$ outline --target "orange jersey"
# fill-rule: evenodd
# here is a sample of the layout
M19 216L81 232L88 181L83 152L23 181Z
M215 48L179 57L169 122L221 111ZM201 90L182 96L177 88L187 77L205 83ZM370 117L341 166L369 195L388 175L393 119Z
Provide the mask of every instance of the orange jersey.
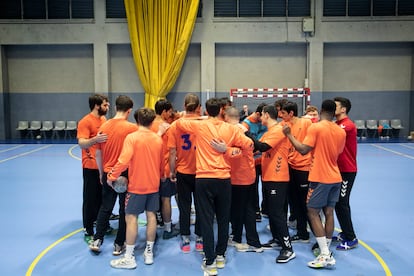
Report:
M303 171L309 171L312 157L310 153L303 155L296 151L292 145L289 150L289 154L288 159L289 164L293 169ZM290 123L283 122L282 125L287 124L290 126L292 135L299 141L302 142L306 136L308 127L312 124L312 121L308 119L297 118L296 122L294 124Z
M97 148L102 151L102 160L103 168L104 172L109 172L112 167L117 163L119 155L120 155L125 138L129 134L133 132L138 130L138 125L132 123L120 118L121 119L111 119L105 122L100 128L100 132L108 135L107 141L103 143L97 144Z
M238 130L237 127L229 124L216 118L208 118L210 119L202 120L182 119L176 121L177 127L182 131L195 135L196 157L196 178L214 178L223 179L230 178L230 163L223 153L218 152L211 147L210 143L213 139L222 140L225 142L228 147L238 147L244 150L253 149L253 144L250 138L247 137Z
M262 153L262 181L283 182L289 181L288 152L289 154L290 143L287 138L283 133L281 124L277 124L269 128L267 132L266 132L259 141L267 144L272 147L272 148L267 151Z
M346 135L345 131L333 122L325 120L323 120L317 123L313 123L308 129L307 135L303 142L303 144L307 145L313 148L312 153L312 162L309 174L309 181L327 184L340 183L342 179L337 163L339 154L343 151L345 143Z
M176 148L176 170L181 173L186 174L196 174L196 161L195 152L194 135L186 132L184 132L177 128L176 123L177 122L173 122L168 130L168 148ZM195 114L186 114L183 118L199 117L199 115Z
M129 181L128 188L128 192L136 194L148 194L158 192L161 178L164 174L164 170L165 164L163 155L164 149L162 139L152 131L140 126L138 130L126 136L117 164L114 166L108 175L108 179L112 181L116 180L124 170L128 169L128 175Z
M231 184L236 185L250 185L254 183L256 177L255 168L255 161L253 157L253 152L250 148L246 150L242 150L240 155L234 158L233 159L230 155L229 160L231 168ZM239 125L239 130L244 136L244 131Z
M98 133L100 127L106 120L105 116L98 117L100 118L95 117L92 113L86 115L79 121L77 129L77 139L83 138L88 139L95 137ZM82 167L89 169L98 169L96 161L96 155L95 157L96 149L97 145L96 144L86 149L82 149Z
M170 173L169 164L169 149L167 145L168 143L168 135L169 129L162 135L162 139L164 146L164 156L165 166L164 170L165 174L164 177L169 177ZM154 120L150 128L154 133L157 133L159 129L160 124L165 123L167 123L157 116Z

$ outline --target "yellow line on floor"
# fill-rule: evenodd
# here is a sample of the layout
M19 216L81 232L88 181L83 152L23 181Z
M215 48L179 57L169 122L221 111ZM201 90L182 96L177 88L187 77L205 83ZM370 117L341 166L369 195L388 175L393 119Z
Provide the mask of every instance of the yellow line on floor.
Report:
M360 244L372 254L377 260L380 264L384 271L386 276L392 276L392 274L388 266L379 254L367 244L361 240L359 239L358 238L358 243ZM341 232L341 229L339 229L335 228L335 229L338 233Z
M31 264L25 275L28 276L30 276L32 273L37 264L44 255L53 248L57 245L63 241L76 234L84 230L81 228L79 229L74 231L68 234L56 241L50 245L37 256Z
M386 276L391 276L392 274L389 268L385 262L379 254L373 249L364 242L360 240L359 239L359 244L360 244L364 247L375 257L382 267L384 271Z

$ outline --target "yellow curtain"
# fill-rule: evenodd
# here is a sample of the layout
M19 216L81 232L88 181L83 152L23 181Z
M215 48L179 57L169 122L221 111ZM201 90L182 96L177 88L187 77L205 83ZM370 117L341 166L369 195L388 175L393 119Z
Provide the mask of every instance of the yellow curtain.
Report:
M165 97L173 87L179 75L189 46L197 15L199 0L124 0L134 61L142 84L145 91L145 107L153 108L156 101Z

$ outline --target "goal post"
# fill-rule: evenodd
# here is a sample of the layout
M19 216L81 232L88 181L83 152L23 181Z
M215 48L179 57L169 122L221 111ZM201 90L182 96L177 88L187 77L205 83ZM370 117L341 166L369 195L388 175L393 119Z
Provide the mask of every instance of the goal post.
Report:
M273 105L276 101L284 98L290 101L297 103L298 107L298 116L302 116L305 112L306 108L310 103L310 88L234 88L230 90L230 99L235 107L240 110L242 109L243 105L247 105L251 111L255 111L257 106L262 103L271 104Z

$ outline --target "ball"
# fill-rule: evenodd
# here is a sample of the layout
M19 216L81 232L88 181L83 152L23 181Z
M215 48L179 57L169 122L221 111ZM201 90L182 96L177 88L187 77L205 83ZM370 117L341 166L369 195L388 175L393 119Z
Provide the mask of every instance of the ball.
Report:
M128 181L128 179L124 176L119 176L116 181L113 182L113 186L115 191L118 193L123 193L127 191Z

